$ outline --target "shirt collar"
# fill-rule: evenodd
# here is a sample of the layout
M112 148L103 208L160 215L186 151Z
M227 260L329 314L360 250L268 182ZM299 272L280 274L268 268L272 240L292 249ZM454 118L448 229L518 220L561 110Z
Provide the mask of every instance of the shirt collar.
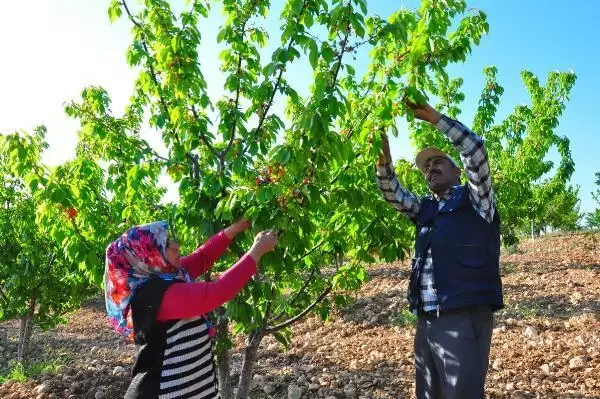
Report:
M438 202L444 200L449 200L454 194L459 186L460 185L456 185L451 187L441 196L438 196L438 195L434 193L433 196Z

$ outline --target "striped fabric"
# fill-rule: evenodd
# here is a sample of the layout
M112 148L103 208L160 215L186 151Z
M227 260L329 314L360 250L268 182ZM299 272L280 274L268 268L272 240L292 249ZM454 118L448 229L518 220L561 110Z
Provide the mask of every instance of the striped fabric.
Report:
M168 329L166 334L167 342L164 353L160 382L159 399L179 398L204 398L208 399L220 398L212 352L212 343L207 324L203 317L194 318L181 320Z

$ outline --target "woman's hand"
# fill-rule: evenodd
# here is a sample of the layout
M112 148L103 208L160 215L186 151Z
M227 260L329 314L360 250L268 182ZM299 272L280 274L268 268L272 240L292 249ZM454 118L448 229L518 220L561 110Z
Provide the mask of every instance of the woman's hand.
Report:
M238 234L244 231L250 227L252 223L249 220L242 218L228 227L224 229L224 232L226 236L229 240L233 240Z
M277 243L277 236L275 232L270 230L268 231L263 231L257 234L255 238L254 242L251 248L248 253L257 263L264 254L272 251Z

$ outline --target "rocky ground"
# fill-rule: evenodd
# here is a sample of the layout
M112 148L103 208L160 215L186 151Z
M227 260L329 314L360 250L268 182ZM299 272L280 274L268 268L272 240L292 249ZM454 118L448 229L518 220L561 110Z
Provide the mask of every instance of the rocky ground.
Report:
M523 242L516 253L507 253L502 256L503 279L507 306L497 314L487 385L489 398L600 398L600 235L575 234L562 236L551 236ZM414 330L405 312L408 269L406 262L370 267L370 280L357 295L355 303L350 307L335 313L327 325L312 317L293 328L294 343L286 352L273 340L267 337L261 345L252 399L315 398L412 398L414 375L412 349ZM50 372L43 373L23 383L10 381L0 385L0 398L120 398L127 388L135 348L118 338L106 325L102 301L96 301L69 316L67 324L45 333L35 331L32 341L35 360L53 365ZM16 357L17 324L13 322L0 323L0 374L5 374L9 359ZM240 355L236 352L233 363L239 363Z

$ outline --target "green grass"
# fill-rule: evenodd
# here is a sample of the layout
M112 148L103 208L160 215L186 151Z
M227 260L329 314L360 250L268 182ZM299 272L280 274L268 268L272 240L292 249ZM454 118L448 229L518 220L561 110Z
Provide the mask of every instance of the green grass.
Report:
M518 303L511 307L510 312L514 315L525 319L534 317L543 316L547 315L547 309L543 304L533 301L532 302L522 303Z
M501 276L505 276L509 274L514 273L516 270L516 266L512 263L501 263L500 266Z
M407 309L402 309L394 315L391 319L391 324L395 326L405 327L408 326L416 326L417 320L417 316Z
M63 362L60 359L50 360L51 361L46 360L41 362L27 364L26 366L18 362L14 362L10 367L9 371L4 374L0 375L0 385L8 381L25 382L30 378L45 373L56 373Z

